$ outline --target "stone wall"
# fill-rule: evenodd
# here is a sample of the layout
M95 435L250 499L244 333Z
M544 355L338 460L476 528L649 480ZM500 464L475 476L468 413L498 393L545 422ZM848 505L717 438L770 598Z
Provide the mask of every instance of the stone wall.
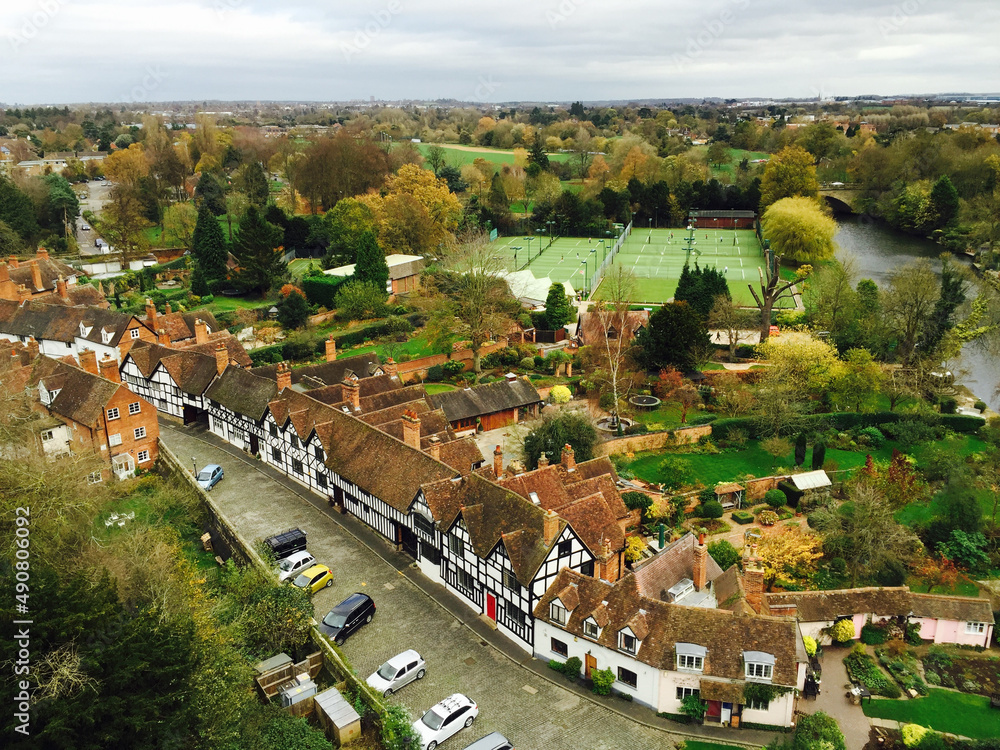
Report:
M595 448L596 455L605 456L624 453L633 453L659 449L670 446L695 443L702 437L711 435L712 430L710 424L668 431L615 438L606 441Z
M469 371L473 369L473 353L471 349L463 349L452 353L450 356L445 354L433 355L405 362L398 363L398 373L402 382L407 383L422 381L426 378L428 369L436 365L440 365L450 360L462 361L464 365L464 371ZM508 344L507 339L502 339L494 343L483 346L480 351L481 358L500 349L506 348Z

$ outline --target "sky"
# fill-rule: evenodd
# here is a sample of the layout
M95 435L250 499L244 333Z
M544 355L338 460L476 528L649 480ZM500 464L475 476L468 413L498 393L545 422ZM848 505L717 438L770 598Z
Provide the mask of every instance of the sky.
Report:
M501 2L432 0L28 0L8 6L0 18L0 59L4 72L0 101L10 104L224 100L337 101L360 99L454 99L484 103L697 97L748 98L791 98L1000 91L1000 4L992 0L902 0L892 3L863 0L706 0L699 2L668 0L505 0Z

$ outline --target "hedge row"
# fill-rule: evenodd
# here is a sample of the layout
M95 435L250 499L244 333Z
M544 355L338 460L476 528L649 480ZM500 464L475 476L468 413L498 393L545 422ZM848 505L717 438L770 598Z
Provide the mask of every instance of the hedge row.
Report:
M335 307L335 300L338 289L351 277L333 277L325 276L307 277L301 279L301 286L310 304L325 307L330 310Z
M885 424L912 420L925 421L930 424L938 424L955 432L964 433L973 433L986 423L984 418L970 415L944 414L923 417L893 412L880 411L871 413L841 412L803 416L803 428L812 430L835 429L839 431L876 427ZM725 418L712 421L713 437L719 440L727 440L732 430L738 429L744 431L750 439L760 437L758 420L752 418Z
M309 359L314 353L325 354L325 339L320 339L314 343L306 341L287 341L282 344L259 348L249 352L254 367L280 362ZM349 348L367 341L395 334L408 334L415 329L408 319L394 316L375 324L333 337L339 349Z

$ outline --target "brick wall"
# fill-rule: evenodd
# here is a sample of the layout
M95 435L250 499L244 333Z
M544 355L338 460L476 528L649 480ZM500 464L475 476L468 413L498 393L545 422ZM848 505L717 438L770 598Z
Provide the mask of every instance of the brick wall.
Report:
M674 445L696 443L702 436L711 435L711 424L642 435L637 435L611 439L597 446L595 451L598 456L606 456L615 454L655 450Z
M402 382L410 383L426 379L428 369L436 365L441 365L450 359L463 362L465 372L473 369L473 352L469 349L464 349L452 353L450 357L444 354L429 356L405 362L398 363L398 373ZM483 357L490 353L507 347L507 339L502 339L495 343L483 346L480 351L480 356Z
M104 409L118 408L118 419L108 420L105 410L105 427L108 437L117 433L121 438L121 445L110 448L111 456L121 453L129 453L135 461L137 467L146 469L151 467L158 455L158 425L156 408L123 386L119 388ZM129 414L129 405L139 403L139 411L135 414ZM139 453L144 450L149 452L148 461L139 461ZM135 437L135 429L145 429L145 435L139 438Z

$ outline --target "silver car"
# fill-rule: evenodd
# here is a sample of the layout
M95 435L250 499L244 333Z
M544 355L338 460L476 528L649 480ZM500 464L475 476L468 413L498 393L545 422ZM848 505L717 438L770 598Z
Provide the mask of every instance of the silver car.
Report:
M368 685L377 692L387 696L413 681L424 678L426 670L425 662L417 651L411 649L398 654L387 661L374 673L367 678Z
M316 563L316 559L309 553L305 550L292 553L289 557L279 561L277 570L279 581L285 581L294 578L301 572Z

